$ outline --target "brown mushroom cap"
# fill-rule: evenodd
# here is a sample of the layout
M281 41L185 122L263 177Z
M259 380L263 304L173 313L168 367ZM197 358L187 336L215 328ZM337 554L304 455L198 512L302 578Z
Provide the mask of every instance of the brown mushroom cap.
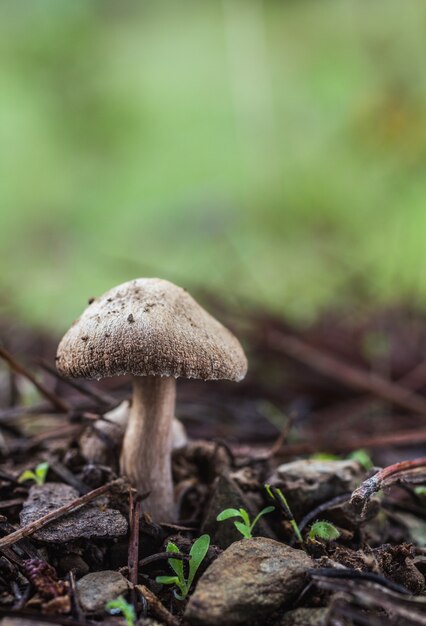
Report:
M61 340L57 354L57 368L62 375L69 377L99 378L125 374L182 377L188 378L241 380L247 372L247 362L243 349L235 336L209 314L183 289L165 280L154 278L145 278L130 281L113 288L92 302Z

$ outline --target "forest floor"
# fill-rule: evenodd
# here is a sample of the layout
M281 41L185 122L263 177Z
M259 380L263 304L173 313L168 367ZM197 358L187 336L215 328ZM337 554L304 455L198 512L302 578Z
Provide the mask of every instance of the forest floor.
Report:
M249 359L249 374L240 384L179 379L177 413L189 440L175 444L173 470L178 515L175 524L154 520L143 512L143 501L119 475L119 455L124 423L112 424L118 414L126 414L131 382L126 376L97 382L63 380L54 370L56 339L10 323L2 323L0 391L0 625L51 624L206 625L403 625L426 624L426 423L426 316L403 307L368 315L329 313L307 329L296 329L284 320L259 311L244 317L215 305L219 318L224 319L242 341ZM173 543L179 549L172 560L167 553ZM255 526L248 529L257 514L268 507Z

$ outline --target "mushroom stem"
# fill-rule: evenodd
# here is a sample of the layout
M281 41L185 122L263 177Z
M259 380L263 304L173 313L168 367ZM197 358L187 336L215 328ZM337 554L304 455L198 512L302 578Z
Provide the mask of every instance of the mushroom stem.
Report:
M174 502L171 466L172 432L172 424L174 416L176 392L176 380L172 377L150 376L133 376L133 396L128 425L125 433L121 457L121 469L140 494L150 492L149 496L142 502L142 510L151 514L156 521L165 522L174 521Z

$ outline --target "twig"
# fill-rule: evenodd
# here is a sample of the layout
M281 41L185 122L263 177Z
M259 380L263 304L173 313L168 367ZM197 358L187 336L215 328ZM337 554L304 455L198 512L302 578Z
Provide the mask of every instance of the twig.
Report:
M426 480L426 457L408 461L403 461L389 466L381 470L366 480L353 492L349 503L358 511L363 513L366 505L372 495L381 489L398 480L409 479L409 473L420 469L424 469L423 480ZM413 476L418 479L414 481L419 483L418 476Z
M135 585L135 587L140 594L145 598L150 607L152 612L161 620L164 621L167 626L179 626L179 620L170 613L153 592L149 590L146 586L142 585Z
M426 399L410 390L390 381L375 373L362 370L349 364L335 356L313 347L296 337L276 332L270 332L269 341L271 347L301 362L322 374L337 380L346 386L357 390L371 393L385 400L415 413L426 414Z
M42 359L37 359L36 362L40 367L54 377L70 387L78 391L82 394L93 399L101 403L107 407L113 406L117 404L118 400L114 397L87 387L83 384L73 379L67 379L62 376L49 364Z
M128 569L130 582L134 585L136 585L138 581L138 566L139 544L140 513L141 507L141 499L131 490L129 491L130 511L130 535L128 549Z
M154 562L165 560L169 560L171 558L170 553L161 552L161 553L154 554L144 558L139 561L139 567L141 568ZM181 554L173 553L173 559L181 560L186 562L190 560L190 556L185 554Z
M327 578L356 580L361 580L375 583L387 588L397 593L410 596L411 594L406 588L388 579L381 575L371 572L364 572L350 568L318 568L307 570L307 574L314 578Z
M307 442L284 445L279 452L281 456L289 456L314 453L320 449L327 452L348 452L362 448L376 448L388 445L397 446L416 445L426 442L426 428L400 431L356 439L339 439L332 441L323 441L318 439L313 443Z
M351 493L346 493L321 504L314 509L307 513L298 524L300 532L304 529L309 522L318 517L322 513L335 507L343 504L349 500L351 496Z
M113 488L120 485L124 485L123 479L119 478L104 485L54 510L44 516L24 527L0 539L0 549L12 545L18 541L31 535L51 522L56 520L65 515L72 512Z
M61 412L68 412L69 408L67 404L57 396L46 388L43 384L39 382L29 370L15 359L9 352L2 347L0 347L0 357L4 359L12 370L28 379L48 401Z
M76 585L75 576L73 570L70 570L69 573L70 593L72 610L73 615L78 621L82 622L86 619L81 608L78 595L78 590Z

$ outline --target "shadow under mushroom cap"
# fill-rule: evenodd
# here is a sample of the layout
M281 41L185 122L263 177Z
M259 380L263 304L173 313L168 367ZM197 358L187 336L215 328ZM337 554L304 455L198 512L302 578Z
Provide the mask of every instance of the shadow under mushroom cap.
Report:
M59 345L57 355L57 369L65 377L100 378L124 374L184 377L188 378L241 380L247 372L247 362L243 349L234 335L210 315L183 289L165 280L154 278L144 278L130 281L113 288L92 302L64 336Z

